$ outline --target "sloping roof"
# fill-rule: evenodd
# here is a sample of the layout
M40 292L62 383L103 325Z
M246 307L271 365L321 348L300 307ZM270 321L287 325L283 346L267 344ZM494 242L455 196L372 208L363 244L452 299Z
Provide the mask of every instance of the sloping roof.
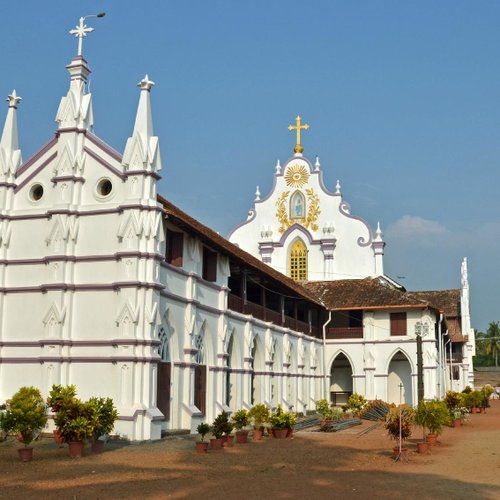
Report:
M318 297L325 305L329 310L366 309L399 308L399 307L410 308L420 308L424 309L430 306L427 301L413 296L402 287L396 285L384 277L345 280L305 282L304 286Z
M427 291L409 292L415 297L429 302L435 307L443 312L446 317L456 317L460 316L460 289L450 289L448 290Z
M198 238L214 249L236 261L246 268L265 275L285 288L302 298L318 305L324 307L320 300L312 293L298 283L267 265L229 241L214 231L187 214L163 197L159 195L157 197L159 203L161 203L169 220L179 227L187 232L195 233Z

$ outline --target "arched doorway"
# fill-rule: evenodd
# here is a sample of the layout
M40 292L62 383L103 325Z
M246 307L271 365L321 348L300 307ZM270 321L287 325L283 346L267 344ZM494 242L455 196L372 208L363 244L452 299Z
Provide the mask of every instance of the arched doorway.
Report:
M170 420L171 383L171 364L169 340L163 326L159 331L159 338L160 342L159 351L160 361L157 368L157 406L164 416L166 421Z
M336 356L332 364L330 375L330 393L331 403L334 405L341 405L346 404L349 397L353 392L353 372L351 364L345 354L341 353Z
M387 400L389 403L400 404L400 402L405 403L409 405L413 405L412 378L412 370L410 362L403 352L399 351L394 354L388 366L387 389ZM400 398L400 386L401 384L402 393Z

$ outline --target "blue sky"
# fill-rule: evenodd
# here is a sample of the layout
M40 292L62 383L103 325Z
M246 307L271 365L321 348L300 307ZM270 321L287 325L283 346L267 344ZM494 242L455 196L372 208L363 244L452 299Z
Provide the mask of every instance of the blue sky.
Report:
M8 95L14 87L23 98L19 113L20 140L25 160L53 135L57 104L69 85L65 66L76 52L76 41L68 33L82 15L106 11L106 18L88 21L97 30L86 38L83 51L92 69L91 89L94 101L95 133L121 152L131 132L138 98L136 84L147 72L156 85L152 94L156 135L160 137L163 168L159 191L193 216L225 235L245 217L258 184L263 195L269 191L277 158L285 161L292 153L295 138L286 128L298 113L312 126L303 136L306 157L320 156L326 182L332 189L339 178L345 199L351 203L352 213L362 216L374 227L379 219L387 242L385 262L386 272L412 290L460 287L460 263L463 256L469 256L473 326L483 330L491 320L500 320L498 285L500 281L500 204L498 200L500 180L500 1L423 1L251 0L171 1L85 0L18 0L9 15L0 15L0 95Z

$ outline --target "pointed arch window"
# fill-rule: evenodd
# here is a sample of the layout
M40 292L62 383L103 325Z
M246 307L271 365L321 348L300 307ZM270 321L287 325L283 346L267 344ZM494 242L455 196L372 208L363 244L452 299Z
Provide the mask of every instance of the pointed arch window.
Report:
M300 191L296 190L290 198L290 220L304 219L306 211L306 203L304 195Z
M290 249L289 258L289 276L293 279L297 281L302 281L307 280L308 268L308 262L307 249L305 245L301 239L297 239L293 244Z

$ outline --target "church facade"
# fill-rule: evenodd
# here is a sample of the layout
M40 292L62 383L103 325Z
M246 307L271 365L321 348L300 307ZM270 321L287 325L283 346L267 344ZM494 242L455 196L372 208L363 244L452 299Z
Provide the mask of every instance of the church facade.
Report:
M67 67L70 76L69 89L56 112L57 132L37 153L23 163L17 132L17 109L21 99L12 91L0 143L0 401L6 401L20 386L35 385L47 396L52 384L76 384L79 397L112 396L120 412L115 432L131 440L158 439L166 429L194 429L202 421L211 422L221 410L231 411L261 402L307 413L322 396L340 404L351 391L398 402L397 385L404 384L404 398L415 404L419 387L429 399L441 394L446 384L443 355L447 317L435 297L413 296L383 274L383 239L379 229L375 233L343 203L339 185L332 194L323 185L319 160L313 165L299 152L276 173L275 188L267 200L258 200L248 223L256 231L248 240L235 230L229 242L156 193L162 165L158 138L154 134L150 97L154 83L147 76L139 83L140 94L134 127L122 155L93 134L92 97L86 85L90 69L79 45L79 53ZM454 310L455 326L463 341L472 330L462 331L464 311ZM417 367L417 343L414 333L421 325L423 369ZM468 369L460 368L457 388L470 375ZM352 290L352 283L366 285L365 290Z

